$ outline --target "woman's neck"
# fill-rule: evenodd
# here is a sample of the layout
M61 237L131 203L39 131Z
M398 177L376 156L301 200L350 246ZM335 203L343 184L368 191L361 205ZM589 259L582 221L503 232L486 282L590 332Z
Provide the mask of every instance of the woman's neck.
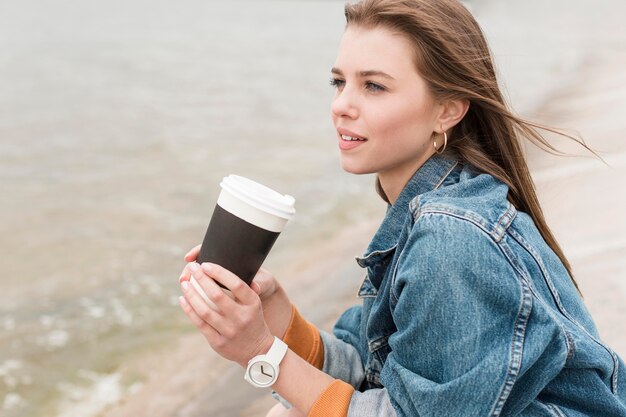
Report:
M378 178L381 186L391 205L393 205L408 182L417 171L435 152L428 152L417 160L402 166L393 168L393 169L378 173Z

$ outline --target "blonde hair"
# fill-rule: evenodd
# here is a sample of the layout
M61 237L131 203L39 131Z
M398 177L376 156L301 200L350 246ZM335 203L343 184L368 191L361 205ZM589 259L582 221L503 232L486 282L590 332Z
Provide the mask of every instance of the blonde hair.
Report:
M556 154L562 154L542 137L537 128L563 135L578 142L592 152L583 142L572 136L550 127L525 120L513 114L507 107L499 88L491 54L482 30L470 12L458 0L364 0L358 3L345 5L345 13L348 27L352 25L368 28L383 27L404 35L410 40L415 52L414 58L417 70L426 81L432 93L439 100L455 99L470 101L469 110L465 116L448 134L448 145L444 153L463 163L469 163L482 172L490 174L509 186L508 200L518 209L530 215L543 238L560 259L578 290L568 261L548 226L538 200L533 182L520 143L520 138L526 139L543 149ZM377 191L384 200L388 200L377 179Z

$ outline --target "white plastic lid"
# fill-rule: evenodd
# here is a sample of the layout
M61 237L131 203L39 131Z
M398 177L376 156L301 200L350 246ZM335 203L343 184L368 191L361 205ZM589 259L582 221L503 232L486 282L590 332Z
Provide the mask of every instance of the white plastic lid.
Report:
M241 203L244 203L256 209L257 213L254 217L259 215L258 211L266 213L266 216L277 218L283 225L295 215L295 198L289 195L283 195L263 185L244 177L236 175L229 175L223 179L220 185L222 188L222 193L217 203L223 206L228 205L227 209L236 205L240 207L234 210L241 215ZM241 202L238 204L232 198L222 194L225 192ZM251 222L256 224L256 221Z

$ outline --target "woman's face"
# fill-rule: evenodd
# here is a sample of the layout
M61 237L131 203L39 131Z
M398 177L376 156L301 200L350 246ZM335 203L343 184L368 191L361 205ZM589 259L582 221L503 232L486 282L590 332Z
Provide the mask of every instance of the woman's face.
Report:
M431 135L437 128L437 113L439 106L430 92L424 79L418 74L413 61L414 53L408 40L404 37L381 27L367 29L355 26L347 29L341 41L337 58L332 72L336 93L331 106L331 113L341 154L341 163L344 170L356 174L378 173L380 179L396 179L406 181L434 152ZM349 141L349 137L360 139Z

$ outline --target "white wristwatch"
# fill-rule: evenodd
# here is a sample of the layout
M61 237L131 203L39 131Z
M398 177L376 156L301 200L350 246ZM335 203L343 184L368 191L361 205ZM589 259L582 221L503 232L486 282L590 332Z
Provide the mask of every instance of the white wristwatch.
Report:
M244 378L247 381L255 387L264 388L269 387L275 383L279 374L279 365L287 352L288 346L276 336L272 345L266 354L256 356L249 361Z

